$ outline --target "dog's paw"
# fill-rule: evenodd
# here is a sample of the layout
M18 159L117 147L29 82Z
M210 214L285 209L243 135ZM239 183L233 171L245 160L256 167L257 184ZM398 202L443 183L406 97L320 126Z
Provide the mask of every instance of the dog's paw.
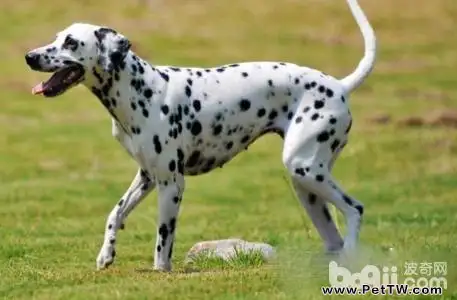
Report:
M171 262L165 262L163 263L154 263L153 270L157 272L165 272L163 273L171 272L172 268Z
M116 252L114 248L110 245L102 248L96 260L97 270L100 270L108 268L114 261L115 255L116 257Z

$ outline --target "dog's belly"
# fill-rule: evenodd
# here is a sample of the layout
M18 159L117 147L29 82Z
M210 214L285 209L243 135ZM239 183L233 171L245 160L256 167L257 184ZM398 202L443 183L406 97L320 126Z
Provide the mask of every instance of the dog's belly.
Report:
M185 162L184 171L185 175L198 175L206 173L218 167L222 167L242 151L247 150L248 146L264 134L271 130L266 130L261 132L257 132L253 135L245 142L243 141L235 142L231 139L226 139L208 141L203 140L199 141L194 145L187 147L188 151L188 155ZM275 129L270 131L275 132Z

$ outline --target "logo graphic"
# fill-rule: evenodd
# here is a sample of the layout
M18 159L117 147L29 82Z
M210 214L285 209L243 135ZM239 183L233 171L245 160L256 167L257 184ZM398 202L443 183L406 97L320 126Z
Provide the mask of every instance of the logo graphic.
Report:
M403 274L399 274L399 268L396 266L388 266L380 267L373 265L367 265L363 267L361 271L357 273L353 273L345 267L339 266L337 262L331 261L329 264L329 282L332 287L354 287L361 288L364 286L378 287L390 285L406 285L411 288L418 287L418 288L437 287L441 287L447 290L447 280L445 277L447 274L447 262L423 262L419 263L413 262L406 262L404 268Z

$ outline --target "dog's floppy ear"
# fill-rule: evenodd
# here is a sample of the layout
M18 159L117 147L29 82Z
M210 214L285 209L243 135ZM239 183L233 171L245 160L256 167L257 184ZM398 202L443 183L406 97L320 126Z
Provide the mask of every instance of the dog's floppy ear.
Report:
M125 37L114 30L109 28L100 28L93 33L97 39L98 58L98 62L100 66L105 72L110 73L115 69L118 69L123 62L127 54L130 49L131 45L130 41Z

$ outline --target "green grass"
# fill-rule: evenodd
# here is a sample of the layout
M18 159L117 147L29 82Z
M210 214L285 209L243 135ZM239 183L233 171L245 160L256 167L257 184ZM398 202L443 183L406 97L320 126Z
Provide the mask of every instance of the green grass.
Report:
M98 1L2 0L0 7L0 60L0 86L2 94L0 105L0 200L0 298L8 299L321 299L320 286L327 284L327 266L321 254L321 241L290 189L281 162L281 141L273 136L264 137L223 169L200 177L189 178L178 226L174 255L174 271L169 274L146 271L152 264L152 251L155 238L156 194L151 195L132 213L118 239L117 260L111 268L102 272L95 272L95 260L102 242L105 218L128 186L135 173L135 164L111 136L109 115L87 90L78 87L58 99L48 100L30 96L30 88L44 75L29 71L22 58L26 50L51 41L56 32L75 21L87 21L114 27L130 37L137 52L155 64L211 65L250 60L284 60L318 68L341 78L353 69L362 55L361 36L343 0L304 0L196 1L172 0ZM366 214L361 234L361 252L358 263L396 264L402 266L405 261L446 261L448 265L448 289L442 299L456 299L457 267L456 231L457 227L457 129L442 127L400 127L395 124L381 125L370 122L372 115L387 114L396 120L411 116L426 116L433 111L457 106L457 42L454 37L457 25L455 0L360 0L374 26L379 40L379 56L374 73L352 97L351 104L355 120L350 142L335 166L334 175L350 193L365 204ZM190 267L184 264L185 253L197 241L231 237L274 243L279 253L276 260L266 263L255 257L245 257L228 264L203 260Z

